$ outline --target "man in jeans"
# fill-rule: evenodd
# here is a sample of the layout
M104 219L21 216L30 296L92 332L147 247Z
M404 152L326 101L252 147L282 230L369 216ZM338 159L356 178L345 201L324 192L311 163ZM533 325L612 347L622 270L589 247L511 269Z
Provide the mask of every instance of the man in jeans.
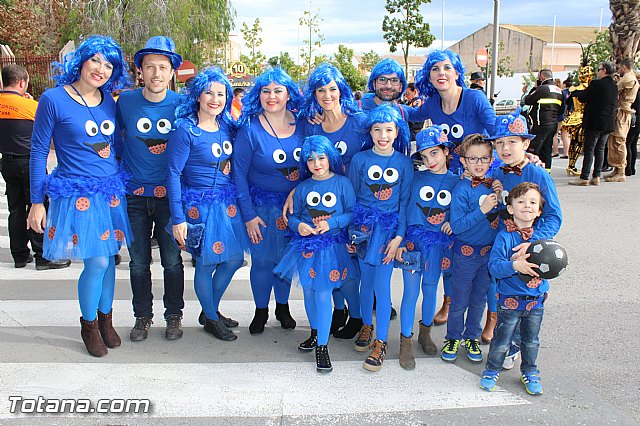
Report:
M117 103L117 119L124 136L123 147L116 147L116 153L121 156L124 170L131 175L127 190L128 212L134 239L129 249L130 261L130 278L133 296L133 307L136 323L130 333L130 340L135 341L146 340L153 316L153 300L151 274L151 243L152 229L155 224L161 262L164 272L164 316L167 322L165 337L170 340L181 339L183 332L181 326L184 285L184 272L180 250L169 234L164 230L170 219L169 203L166 194L166 181L168 173L168 163L165 152L175 115L174 102L178 95L167 88L176 70L182 63L182 57L175 52L175 44L171 38L164 36L155 36L148 40L145 46L134 55L134 61L142 76L144 87L131 91L126 91L121 94Z
M584 186L600 184L600 179L604 158L604 152L609 134L614 128L615 107L618 95L617 86L612 77L614 69L612 62L603 62L598 66L596 77L585 90L578 90L571 92L571 96L575 96L580 102L585 104L582 125L585 135L585 139L583 151L584 155L580 178L569 181L570 185ZM595 157L595 163L593 167L593 178L589 180L592 165Z
M36 270L59 269L68 267L72 263L68 260L50 261L42 257L43 251L43 235L27 229L26 221L30 206L30 172L29 168L31 145L31 139L37 104L26 91L29 83L29 76L25 69L15 64L8 64L2 67L2 74L3 89L0 93L0 151L2 158L0 165L0 169L5 182L9 213L8 226L11 253L16 268L23 268L34 260L26 243L30 242L34 255L35 253Z
M563 97L561 89L554 84L552 71L548 69L543 69L539 71L537 85L524 99L524 104L533 106L529 114L533 121L533 127L531 133L537 136L531 143L530 150L540 157L540 160L545 163L545 167L550 171L552 160L552 151L553 139L557 131L558 118L561 114L564 106Z

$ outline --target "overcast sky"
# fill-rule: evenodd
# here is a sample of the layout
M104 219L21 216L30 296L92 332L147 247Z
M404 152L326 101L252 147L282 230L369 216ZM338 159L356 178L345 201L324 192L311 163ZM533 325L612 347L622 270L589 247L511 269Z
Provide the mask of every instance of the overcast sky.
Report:
M331 54L336 52L338 44L344 44L353 49L357 55L373 49L380 53L388 52L388 46L382 35L381 25L385 13L385 0L311 0L311 11L319 10L322 21L320 29L325 38L321 53ZM244 21L251 27L256 17L261 19L263 44L259 49L268 57L276 55L281 51L288 51L295 60L298 53L298 43L305 41L305 35L298 32L298 19L305 10L309 10L309 0L230 0L237 13L235 31L242 43L240 29ZM516 24L552 25L556 14L556 25L569 26L609 26L611 19L608 0L501 0L500 5L500 23ZM442 11L444 2L444 47L449 46L493 21L494 0L433 0L430 4L422 5L421 11L436 38L431 47L441 47L442 33ZM426 49L412 49L410 54L424 54ZM291 3L294 7L284 7Z

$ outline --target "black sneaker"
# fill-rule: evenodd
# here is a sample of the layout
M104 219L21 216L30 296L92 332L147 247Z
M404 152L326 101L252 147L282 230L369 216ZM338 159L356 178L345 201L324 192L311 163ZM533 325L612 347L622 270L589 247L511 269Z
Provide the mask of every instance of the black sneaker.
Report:
M220 313L220 311L216 311L218 316L223 322L227 328L235 328L239 326L239 322L235 320L225 316Z
M207 319L204 328L205 332L206 332L221 340L226 341L232 341L237 339L237 335L236 335L230 330L225 326L222 320L213 320Z
M34 261L34 257L30 254L29 254L27 259L23 261L15 261L14 263L14 267L17 268L25 268L28 263L32 263Z
M181 321L182 317L179 315L171 315L166 318L167 325L165 332L165 338L168 340L176 340L182 338L183 334L183 331L181 327Z
M327 345L316 346L316 352L315 350L316 357L317 371L321 373L328 373L332 371L332 367L328 351Z
M141 341L147 339L149 329L152 323L152 319L147 317L137 317L136 322L130 333L130 341Z
M45 259L36 259L36 270L40 270L61 269L69 267L72 261L67 259L56 261L49 261Z
M333 311L331 324L330 329L330 334L333 334L346 325L348 319L349 313L348 308L344 307L346 308L340 309L334 309Z
M300 343L298 348L299 350L307 352L308 351L312 351L317 345L317 330L312 328L311 332L310 337L306 340L301 343Z

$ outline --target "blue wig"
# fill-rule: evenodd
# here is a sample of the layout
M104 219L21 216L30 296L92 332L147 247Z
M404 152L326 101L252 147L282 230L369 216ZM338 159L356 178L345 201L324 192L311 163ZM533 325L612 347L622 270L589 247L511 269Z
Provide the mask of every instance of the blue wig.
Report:
M110 63L113 67L111 76L107 82L101 87L103 91L110 93L115 90L126 88L131 85L131 80L128 72L129 66L125 60L121 47L110 37L106 36L95 35L88 38L73 52L66 55L63 64L54 61L54 72L57 74L53 77L56 81L56 87L71 84L79 80L81 68L85 62L97 54L102 55L106 61Z
M316 96L315 91L319 88L328 84L334 80L340 92L340 105L343 112L350 117L361 110L353 97L352 91L342 74L335 66L325 62L321 64L311 73L300 110L299 117L311 118L324 111L318 102Z
M369 112L364 123L363 142L363 150L373 148L374 144L370 132L371 128L378 123L386 123L390 122L395 124L398 131L398 135L393 144L393 149L408 156L410 147L410 131L407 123L401 115L398 108L387 104L382 104Z
M374 83L377 78L382 75L387 75L396 74L399 79L401 80L402 86L401 94L405 92L407 85L406 77L404 70L400 64L395 60L390 58L386 58L377 63L373 69L370 75L368 83L367 88L370 92L375 92Z
M428 56L422 68L416 75L416 87L421 95L430 97L435 95L438 92L430 81L430 74L431 68L437 63L449 59L458 74L457 85L463 88L467 87L464 80L465 69L460 57L458 54L450 50L433 50Z
M246 123L250 118L263 112L263 108L260 101L260 96L262 89L272 83L275 83L286 87L290 99L286 105L287 109L293 112L297 111L302 98L299 88L291 77L282 68L276 67L267 70L255 79L255 85L242 100L243 107L241 116L238 123Z
M226 95L226 101L223 110L217 119L221 119L233 129L235 128L235 123L230 113L233 95L231 85L225 73L219 67L213 66L205 69L196 75L189 85L188 90L183 90L179 98L176 103L176 128L181 122L186 121L193 132L197 126L198 122L198 112L200 108L200 97L202 93L208 90L212 83L220 83L225 87Z
M329 161L329 170L337 174L343 174L343 167L342 156L336 148L327 137L320 135L313 135L305 138L302 146L299 160L300 164L299 168L302 180L306 179L312 175L308 168L306 161L312 157L315 158L320 155L325 154Z

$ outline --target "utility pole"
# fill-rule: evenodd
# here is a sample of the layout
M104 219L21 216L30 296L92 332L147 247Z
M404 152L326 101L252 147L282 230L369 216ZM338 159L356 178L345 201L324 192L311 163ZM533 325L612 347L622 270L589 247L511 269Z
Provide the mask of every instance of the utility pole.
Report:
M494 95L496 86L497 70L499 46L498 42L499 36L499 14L500 0L494 0L494 9L493 32L493 40L491 52L491 69L490 100L494 99Z

